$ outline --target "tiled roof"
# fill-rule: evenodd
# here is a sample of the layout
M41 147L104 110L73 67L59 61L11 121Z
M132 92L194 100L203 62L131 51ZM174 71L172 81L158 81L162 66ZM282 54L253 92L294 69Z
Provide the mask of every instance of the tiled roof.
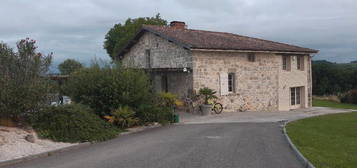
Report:
M261 39L244 36L239 35L230 33L198 30L188 29L182 29L174 28L169 26L165 26L143 25L141 32L146 31L148 31L158 35L171 41L188 49L200 49L223 50L232 50L261 51L284 52L310 53L316 53L319 51L313 49L305 48L287 44L270 41ZM130 48L134 44L129 44L126 49ZM137 34L140 36L141 33Z

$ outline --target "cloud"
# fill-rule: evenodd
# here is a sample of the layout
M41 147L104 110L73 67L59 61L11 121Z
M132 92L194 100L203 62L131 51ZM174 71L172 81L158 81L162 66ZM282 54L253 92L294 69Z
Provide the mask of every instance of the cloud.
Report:
M229 32L299 45L320 50L320 54L316 55L313 59L326 59L336 62L348 62L357 59L357 21L357 12L355 8L357 1L351 0L334 1L330 0L302 0L298 1L276 0L223 0L217 1L195 0L158 0L154 1L142 0L119 1L115 0L68 0L58 1L38 0L34 1L22 0L3 0L0 9L0 40L14 46L17 40L27 37L35 39L39 42L39 49L44 52L55 52L55 62L60 62L67 58L73 58L87 63L94 57L110 59L103 48L104 37L108 30L116 23L123 22L129 17L152 16L160 12L163 18L169 21L176 20L186 21L190 28Z

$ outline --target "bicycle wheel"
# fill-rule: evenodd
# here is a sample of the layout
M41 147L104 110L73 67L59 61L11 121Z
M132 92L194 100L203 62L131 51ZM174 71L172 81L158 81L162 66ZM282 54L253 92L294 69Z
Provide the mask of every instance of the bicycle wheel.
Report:
M220 114L223 110L223 105L219 103L215 103L213 107L213 111L217 114Z

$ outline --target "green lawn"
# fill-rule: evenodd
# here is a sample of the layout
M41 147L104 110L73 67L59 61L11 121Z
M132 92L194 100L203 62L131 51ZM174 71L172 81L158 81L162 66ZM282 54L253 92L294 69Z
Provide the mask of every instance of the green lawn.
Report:
M336 114L314 117L292 122L287 125L287 131L289 136L293 142L306 158L307 158L318 168L357 168L357 111L352 113Z
M338 108L347 109L353 109L357 110L357 105L353 104L349 104L339 103L331 101L325 100L321 100L313 99L313 106L326 107Z

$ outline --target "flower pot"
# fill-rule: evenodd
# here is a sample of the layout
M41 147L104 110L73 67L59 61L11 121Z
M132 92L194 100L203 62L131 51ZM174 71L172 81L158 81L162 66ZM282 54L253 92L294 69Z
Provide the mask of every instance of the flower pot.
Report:
M202 115L210 115L210 114L212 110L212 105L210 104L205 104L201 105L201 107Z

